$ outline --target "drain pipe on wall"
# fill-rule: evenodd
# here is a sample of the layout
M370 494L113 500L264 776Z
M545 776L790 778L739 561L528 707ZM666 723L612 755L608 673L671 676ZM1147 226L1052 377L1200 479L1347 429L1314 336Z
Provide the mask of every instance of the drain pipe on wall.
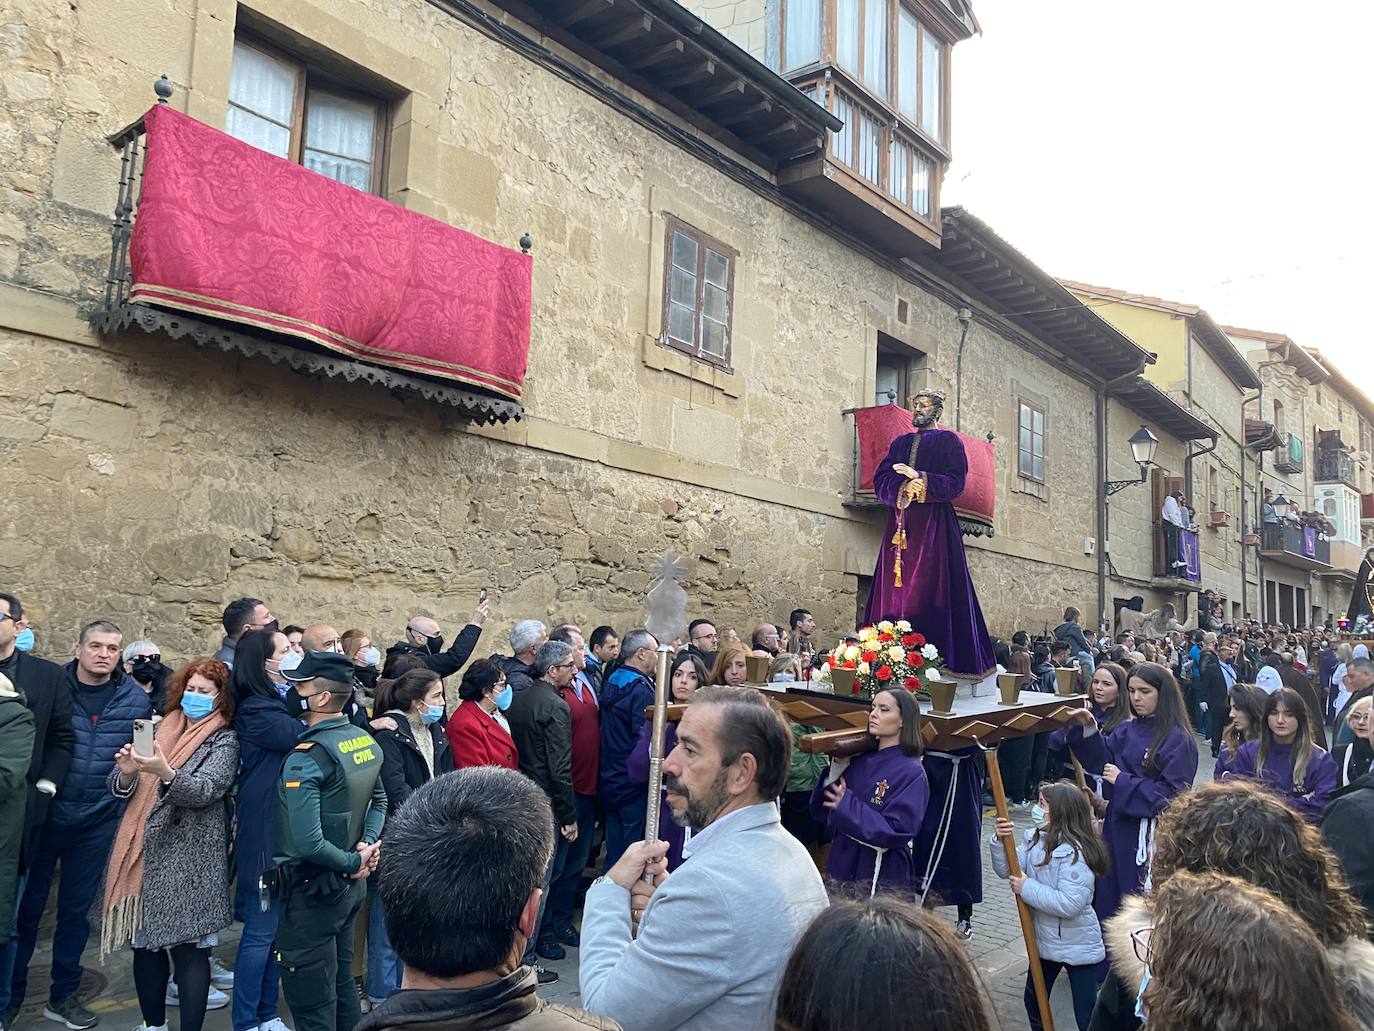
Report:
M1244 538L1249 533L1247 520L1246 479L1247 454L1245 424L1245 410L1252 403L1260 400L1263 395L1262 385L1254 396L1242 399L1240 409L1241 418L1239 456L1240 470L1239 528L1242 540L1240 551L1241 597L1241 618L1248 618L1248 565ZM1262 583L1257 587L1262 593Z
M1261 362L1255 366L1261 382L1256 395L1252 400L1258 402L1258 416L1262 421L1264 417L1263 404L1264 389L1263 384L1263 374L1265 369L1271 366L1287 363L1289 355L1289 343L1284 343L1282 357ZM1266 619L1266 593L1264 588L1262 547L1263 541L1256 551L1257 593L1257 608L1262 622ZM1262 478L1260 474L1261 457L1256 455L1256 513L1262 512ZM1242 588L1245 592L1247 583L1244 568L1245 560L1244 547L1242 544ZM1241 412L1242 421L1241 432L1244 439L1244 411L1249 401L1242 399ZM1242 496L1242 510L1244 507L1244 496ZM1245 464L1242 460L1242 473ZM1261 534L1263 529L1261 520Z
M1110 393L1119 386L1134 380L1142 374L1149 361L1142 358L1134 371L1110 380L1101 381L1095 399L1098 449L1097 460L1097 583L1099 627L1105 623L1111 630L1111 622L1107 616L1106 582L1108 557L1107 548L1109 528L1106 486L1109 476L1107 441L1109 420L1108 413Z
M957 352L956 367L955 390L956 397L955 404L955 430L961 430L962 376L962 365L966 339L973 316L972 310L966 307L960 307L957 312L956 317L962 325L961 334Z

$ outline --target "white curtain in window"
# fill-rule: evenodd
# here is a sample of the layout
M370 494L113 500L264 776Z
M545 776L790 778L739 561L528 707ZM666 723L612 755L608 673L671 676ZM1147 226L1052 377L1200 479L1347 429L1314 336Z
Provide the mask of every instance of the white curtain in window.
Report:
M836 51L838 64L857 75L860 68L859 39L860 35L860 0L837 0L836 13Z
M865 0L863 79L880 97L889 97L888 78L888 30L890 9L887 0Z
M856 110L852 102L844 94L836 92L835 116L843 122L842 128L833 134L832 151L836 159L852 167L856 164L853 156L854 132L851 126Z
M941 101L942 71L942 50L940 41L927 30L922 31L921 82L922 86L920 126L927 134L939 142L942 138Z
M728 349L727 329L729 316L729 258L707 248L705 258L702 318L702 352L725 359Z
M696 344L696 310L698 242L682 233L675 232L672 239L670 278L669 288L668 333L670 338L692 345Z
M298 77L296 68L242 42L236 42L233 51L228 111L226 117L226 132L236 138L281 157L289 157L291 138L291 128Z
M783 61L783 70L788 71L818 62L820 53L821 23L821 0L784 0L785 20L784 34L785 40L785 49Z
M895 72L898 84L897 93L899 111L914 122L918 119L917 93L919 24L915 17L903 7L899 14L898 63Z
M362 190L370 190L376 126L376 108L370 104L318 90L311 90L307 100L305 135L302 164L338 181Z

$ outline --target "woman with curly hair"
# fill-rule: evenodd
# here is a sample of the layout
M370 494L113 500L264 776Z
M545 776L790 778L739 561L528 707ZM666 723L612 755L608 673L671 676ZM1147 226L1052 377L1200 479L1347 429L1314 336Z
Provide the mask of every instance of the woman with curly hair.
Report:
M1266 789L1251 781L1230 780L1202 786L1179 798L1159 819L1152 877L1157 892L1177 874L1212 872L1234 877L1269 892L1291 909L1308 927L1323 946L1343 1000L1362 1028L1374 1028L1374 946L1367 941L1368 925L1364 911L1346 887L1335 856L1324 845L1318 831ZM1089 1031L1123 1031L1139 1027L1135 1014L1138 988L1145 970L1132 945L1131 932L1152 925L1151 899L1127 899L1117 916L1103 924L1112 970L1099 995Z
M1236 683L1228 693L1230 720L1222 733L1221 747L1213 773L1213 780L1221 780L1225 774L1233 771L1235 761L1242 745L1257 739L1264 722L1264 712L1268 697L1263 690L1252 684Z
M1353 1031L1358 1026L1342 1003L1330 965L1315 934L1296 914L1271 894L1235 878L1212 873L1180 873L1155 893L1154 927L1137 928L1132 934L1132 946L1147 970L1141 1008L1152 1031Z
M1281 687L1267 698L1257 740L1248 742L1241 747L1232 768L1232 775L1252 778L1268 786L1310 821L1319 823L1338 780L1337 767L1328 752L1315 742L1309 708L1297 691Z
M710 685L741 686L748 682L746 657L750 654L745 647L737 642L722 643L709 672L709 681Z

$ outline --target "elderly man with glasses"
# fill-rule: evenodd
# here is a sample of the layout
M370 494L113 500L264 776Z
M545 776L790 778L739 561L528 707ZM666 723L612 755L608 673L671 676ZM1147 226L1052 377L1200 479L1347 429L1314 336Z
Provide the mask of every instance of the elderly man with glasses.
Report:
M523 691L517 692L506 714L518 752L521 772L531 778L548 796L553 810L556 832L556 846L545 874L536 931L530 938L523 962L533 965L551 877L578 837L577 811L572 779L572 717L561 691L571 685L576 673L573 646L562 641L547 641L538 648L531 663L536 677ZM539 983L551 983L557 980L557 973L539 968Z

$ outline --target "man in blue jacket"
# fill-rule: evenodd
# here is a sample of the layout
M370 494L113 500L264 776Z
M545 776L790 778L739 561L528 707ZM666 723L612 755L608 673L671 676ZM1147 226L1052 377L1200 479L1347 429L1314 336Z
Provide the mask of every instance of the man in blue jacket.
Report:
M61 872L53 946L51 990L43 1016L76 1031L94 1026L99 1019L74 997L82 978L81 956L89 935L88 912L103 886L103 875L125 802L111 794L106 782L118 751L132 740L134 720L152 717L151 698L134 679L125 676L121 663L122 632L115 624L100 619L81 628L75 660L64 668L64 689L71 693L75 746L71 764L39 832L18 917L18 946L11 988L11 1009L22 1006L27 988L27 968L35 947L38 928L59 863Z
M653 673L656 667L658 642L646 629L631 630L622 640L621 664L604 684L601 693L601 737L599 793L606 816L606 868L614 865L629 844L643 838L647 799L644 786L630 783L626 767L627 759L636 745L645 717L645 709L654 702Z

